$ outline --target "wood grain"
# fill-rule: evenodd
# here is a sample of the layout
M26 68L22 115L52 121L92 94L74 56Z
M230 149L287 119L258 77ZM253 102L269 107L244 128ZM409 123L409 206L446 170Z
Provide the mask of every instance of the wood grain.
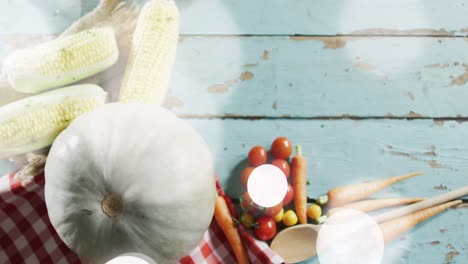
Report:
M382 37L182 37L179 46L177 59L170 86L170 100L177 99L178 105L170 105L173 111L183 116L222 117L345 117L349 116L366 117L410 118L431 117L468 117L468 109L465 98L468 98L468 44L468 38Z

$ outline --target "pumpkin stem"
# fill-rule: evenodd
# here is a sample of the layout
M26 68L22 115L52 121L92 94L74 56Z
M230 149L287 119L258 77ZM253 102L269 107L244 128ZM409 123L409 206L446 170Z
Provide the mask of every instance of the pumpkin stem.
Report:
M123 203L121 197L116 193L111 193L113 192L106 194L104 198L101 203L101 206L103 211L108 217L112 218L120 214L122 210L123 206Z

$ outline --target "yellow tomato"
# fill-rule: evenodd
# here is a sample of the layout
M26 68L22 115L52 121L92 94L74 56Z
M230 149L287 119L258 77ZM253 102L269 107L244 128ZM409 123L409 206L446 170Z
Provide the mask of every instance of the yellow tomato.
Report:
M284 214L284 212L283 207L280 212L273 218L275 222L277 222L278 223L282 221Z
M241 217L240 221L242 225L246 228L250 228L254 225L255 221L254 217L250 214L245 214Z
M283 223L287 226L291 226L295 225L298 221L298 219L296 214L293 210L289 210L285 212L283 218Z
M308 207L307 212L307 216L311 219L316 220L321 216L322 212L322 211L320 206L316 204L312 204L312 205Z

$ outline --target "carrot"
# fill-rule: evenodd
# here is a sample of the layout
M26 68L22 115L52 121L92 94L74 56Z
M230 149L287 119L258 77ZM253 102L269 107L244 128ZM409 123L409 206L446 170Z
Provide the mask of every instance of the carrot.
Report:
M340 210L346 209L350 209L357 210L363 212L368 212L383 208L391 207L393 206L409 204L421 201L424 199L422 198L388 198L386 199L379 199L365 200L348 204L340 207L336 207L332 209L327 212L327 216L330 216Z
M461 203L461 200L456 200L421 210L389 221L379 224L380 228L383 234L384 241L388 242L422 222L426 220L448 208Z
M329 204L330 208L346 205L347 204L367 197L395 183L415 176L422 175L424 172L415 172L413 173L392 177L385 179L362 183L336 187L328 191Z
M237 229L234 221L231 215L227 204L223 197L217 195L215 206L215 211L214 213L215 219L223 232L227 238L229 243L233 250L237 260L237 263L242 264L248 264L249 260L248 255L246 249L243 244Z
M307 224L307 192L306 188L307 182L307 160L302 154L301 147L296 145L296 155L292 159L291 163L293 187L294 191L294 204L296 213L300 224Z

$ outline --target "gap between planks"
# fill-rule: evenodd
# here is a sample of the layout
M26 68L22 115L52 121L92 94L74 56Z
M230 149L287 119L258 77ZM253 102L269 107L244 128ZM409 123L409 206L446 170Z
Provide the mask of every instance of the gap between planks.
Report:
M177 114L177 116L183 119L208 119L206 120L212 119L227 120L231 119L250 120L406 120L410 121L415 120L431 120L435 122L453 121L462 122L468 122L468 117L428 117L420 116L416 117L400 116L357 116L351 115L329 116L315 116L311 117L295 116L290 116L286 115L280 116L247 115L238 115L232 114L216 115L206 114L202 115L182 114Z
M354 33L349 34L316 34L312 35L304 34L244 34L180 34L180 37L202 37L225 38L240 38L259 37L263 37L267 38L272 37L306 38L337 38L341 37L356 38L378 38L382 37L399 38L409 37L428 38L468 38L468 35L462 35L440 34L412 34L408 33L394 34L388 34L382 33L376 34Z
M180 34L179 38L194 38L203 37L210 38L208 37L217 38L249 38L253 37L260 38L265 38L280 37L289 38L293 40L321 38L406 38L410 37L423 38L458 38L463 39L468 38L468 35L455 35L421 34L405 34L347 34L325 35L317 34L313 35L299 34L231 34ZM37 38L46 40L51 39L59 35L57 34L28 34L24 33L18 34L4 34L0 33L0 42L2 39L23 38L29 37L32 38Z

